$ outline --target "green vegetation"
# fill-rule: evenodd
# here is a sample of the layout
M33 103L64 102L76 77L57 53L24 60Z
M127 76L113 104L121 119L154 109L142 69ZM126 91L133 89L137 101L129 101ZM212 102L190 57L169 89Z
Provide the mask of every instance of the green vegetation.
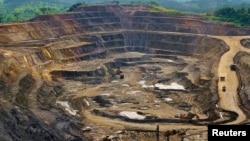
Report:
M175 0L157 0L158 3L163 6L181 11L198 13L211 12L212 12L218 9L227 6L231 6L229 7L236 6L243 6L248 5L249 7L249 0L187 0L183 0L182 2Z
M103 3L120 4L126 3L129 4L129 3L134 4L148 4L153 6L151 10L152 11L156 12L175 13L179 13L175 10L172 10L165 8L159 6L158 1L160 0L144 0L140 1L136 0L135 1L131 0L113 0L109 1L91 0L73 0L69 1L65 0L21 0L23 1L17 0L0 0L0 23L17 22L28 20L33 18L39 15L46 14L53 14L66 12L70 12L72 11L80 5L83 4Z
M182 11L190 12L203 13L212 13L219 8L227 6L234 7L234 15L220 14L224 12L220 11L220 10L214 13L212 18L219 21L232 22L238 25L249 25L249 12L250 5L247 0L187 0L183 0L182 2L175 0L112 0L108 1L102 0L58 0L0 0L0 23L15 22L23 21L31 19L38 15L47 14L54 14L59 13L70 12L82 4L108 3L115 4L125 4L123 3L132 4L147 4L153 7L149 10L152 12L162 12L170 14L178 14ZM240 12L241 8L245 8L246 9ZM169 8L163 8L167 6Z
M150 11L151 12L160 12L168 14L178 14L182 13L180 11L169 8L162 6L158 3L157 2L156 0L150 0L152 1L145 2L135 1L131 1L131 4L143 4L151 6Z
M152 5L151 10L150 8L150 12L162 12L168 14L179 14L182 12L172 9L171 9L164 7L156 5Z
M213 19L220 21L233 23L237 25L244 26L250 26L250 8L247 9L243 7L238 9L227 7L225 7L215 11L212 18Z
M23 21L28 20L35 17L36 16L44 14L52 14L66 12L70 5L72 5L71 3L65 2L63 1L65 0L21 0L23 1L17 0L0 0L0 23L15 22ZM72 0L75 1L77 0Z
M86 3L82 2L83 3L80 2L77 3L72 5L67 11L68 12L70 12L74 10L79 6Z

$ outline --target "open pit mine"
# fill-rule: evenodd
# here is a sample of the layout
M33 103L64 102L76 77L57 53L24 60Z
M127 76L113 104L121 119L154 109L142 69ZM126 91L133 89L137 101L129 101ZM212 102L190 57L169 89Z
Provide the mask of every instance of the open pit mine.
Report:
M18 23L0 24L0 139L4 141L156 141L196 141L207 140L207 124L249 124L250 108L250 28L210 21L200 15L182 14L173 15L160 12L150 12L150 6L142 5L81 5L72 12L52 15L40 15L31 20Z

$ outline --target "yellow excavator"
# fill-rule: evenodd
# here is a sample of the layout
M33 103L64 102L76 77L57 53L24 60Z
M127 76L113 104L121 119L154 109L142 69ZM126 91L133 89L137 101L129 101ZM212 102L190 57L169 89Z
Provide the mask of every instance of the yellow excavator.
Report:
M197 120L199 120L199 116L198 115L191 112L186 113L188 114L177 114L176 113L175 118L184 119L186 119L190 120L194 118Z

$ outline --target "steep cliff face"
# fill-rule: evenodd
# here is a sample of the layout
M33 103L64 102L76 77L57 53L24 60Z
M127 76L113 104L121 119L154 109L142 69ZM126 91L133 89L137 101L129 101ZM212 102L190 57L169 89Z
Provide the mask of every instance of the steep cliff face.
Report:
M240 100L242 103L242 107L249 116L250 111L249 109L250 107L250 105L248 104L250 100L249 82L249 76L247 72L249 72L250 68L249 59L250 54L246 52L240 52L235 56L234 61L235 59L235 64L237 64L237 73L240 79L240 85L238 91L240 96Z
M161 13L148 12L149 7L145 6L117 5L96 5L94 6L81 6L72 12L68 13L53 15L45 15L39 16L27 22L11 24L6 24L0 25L0 111L0 138L7 140L54 140L58 141L67 140L87 140L88 135L84 135L80 129L85 126L81 119L62 110L60 106L55 102L59 99L71 101L72 97L67 94L76 94L75 89L69 89L69 85L74 88L78 86L75 83L71 84L71 80L76 80L84 83L94 85L105 82L107 77L112 78L115 74L113 69L125 66L135 66L139 64L152 64L160 62L165 59L167 66L171 66L186 71L193 71L188 75L178 76L183 73L173 73L172 75L181 77L177 79L184 84L188 84L193 94L204 92L204 95L200 95L192 99L196 105L203 104L196 107L197 111L202 112L211 109L211 103L215 103L217 98L213 93L216 93L216 71L215 69L218 64L219 58L228 48L226 44L220 40L206 35L221 35L225 36L236 35L250 35L250 28L240 28L235 26L207 21L200 16L190 15L168 15ZM73 104L79 111L82 103L79 100ZM201 85L206 86L200 90L192 90ZM134 52L141 53L139 56L128 54ZM173 63L168 59L173 59L182 63ZM191 57L195 60L191 65L186 65L192 61ZM66 86L62 79L66 79ZM78 87L84 88L83 84Z

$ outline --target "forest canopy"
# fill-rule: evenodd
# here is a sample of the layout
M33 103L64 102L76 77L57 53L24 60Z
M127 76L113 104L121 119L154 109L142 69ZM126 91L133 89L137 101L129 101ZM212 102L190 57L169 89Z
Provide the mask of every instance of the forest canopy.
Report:
M65 11L66 11L67 6L64 4L58 4L55 2L53 2L53 0L49 2L46 2L46 0L42 1L28 0L24 0L20 2L20 0L0 0L0 22L4 23L7 22L12 22L23 21L28 20L36 16L43 14L50 14L59 13Z
M225 7L223 8L222 8L214 12L213 17L214 15L214 19L225 22L229 22L233 23L237 25L244 26L250 26L250 8L247 8L247 9L243 7L238 9L233 8L229 7Z

